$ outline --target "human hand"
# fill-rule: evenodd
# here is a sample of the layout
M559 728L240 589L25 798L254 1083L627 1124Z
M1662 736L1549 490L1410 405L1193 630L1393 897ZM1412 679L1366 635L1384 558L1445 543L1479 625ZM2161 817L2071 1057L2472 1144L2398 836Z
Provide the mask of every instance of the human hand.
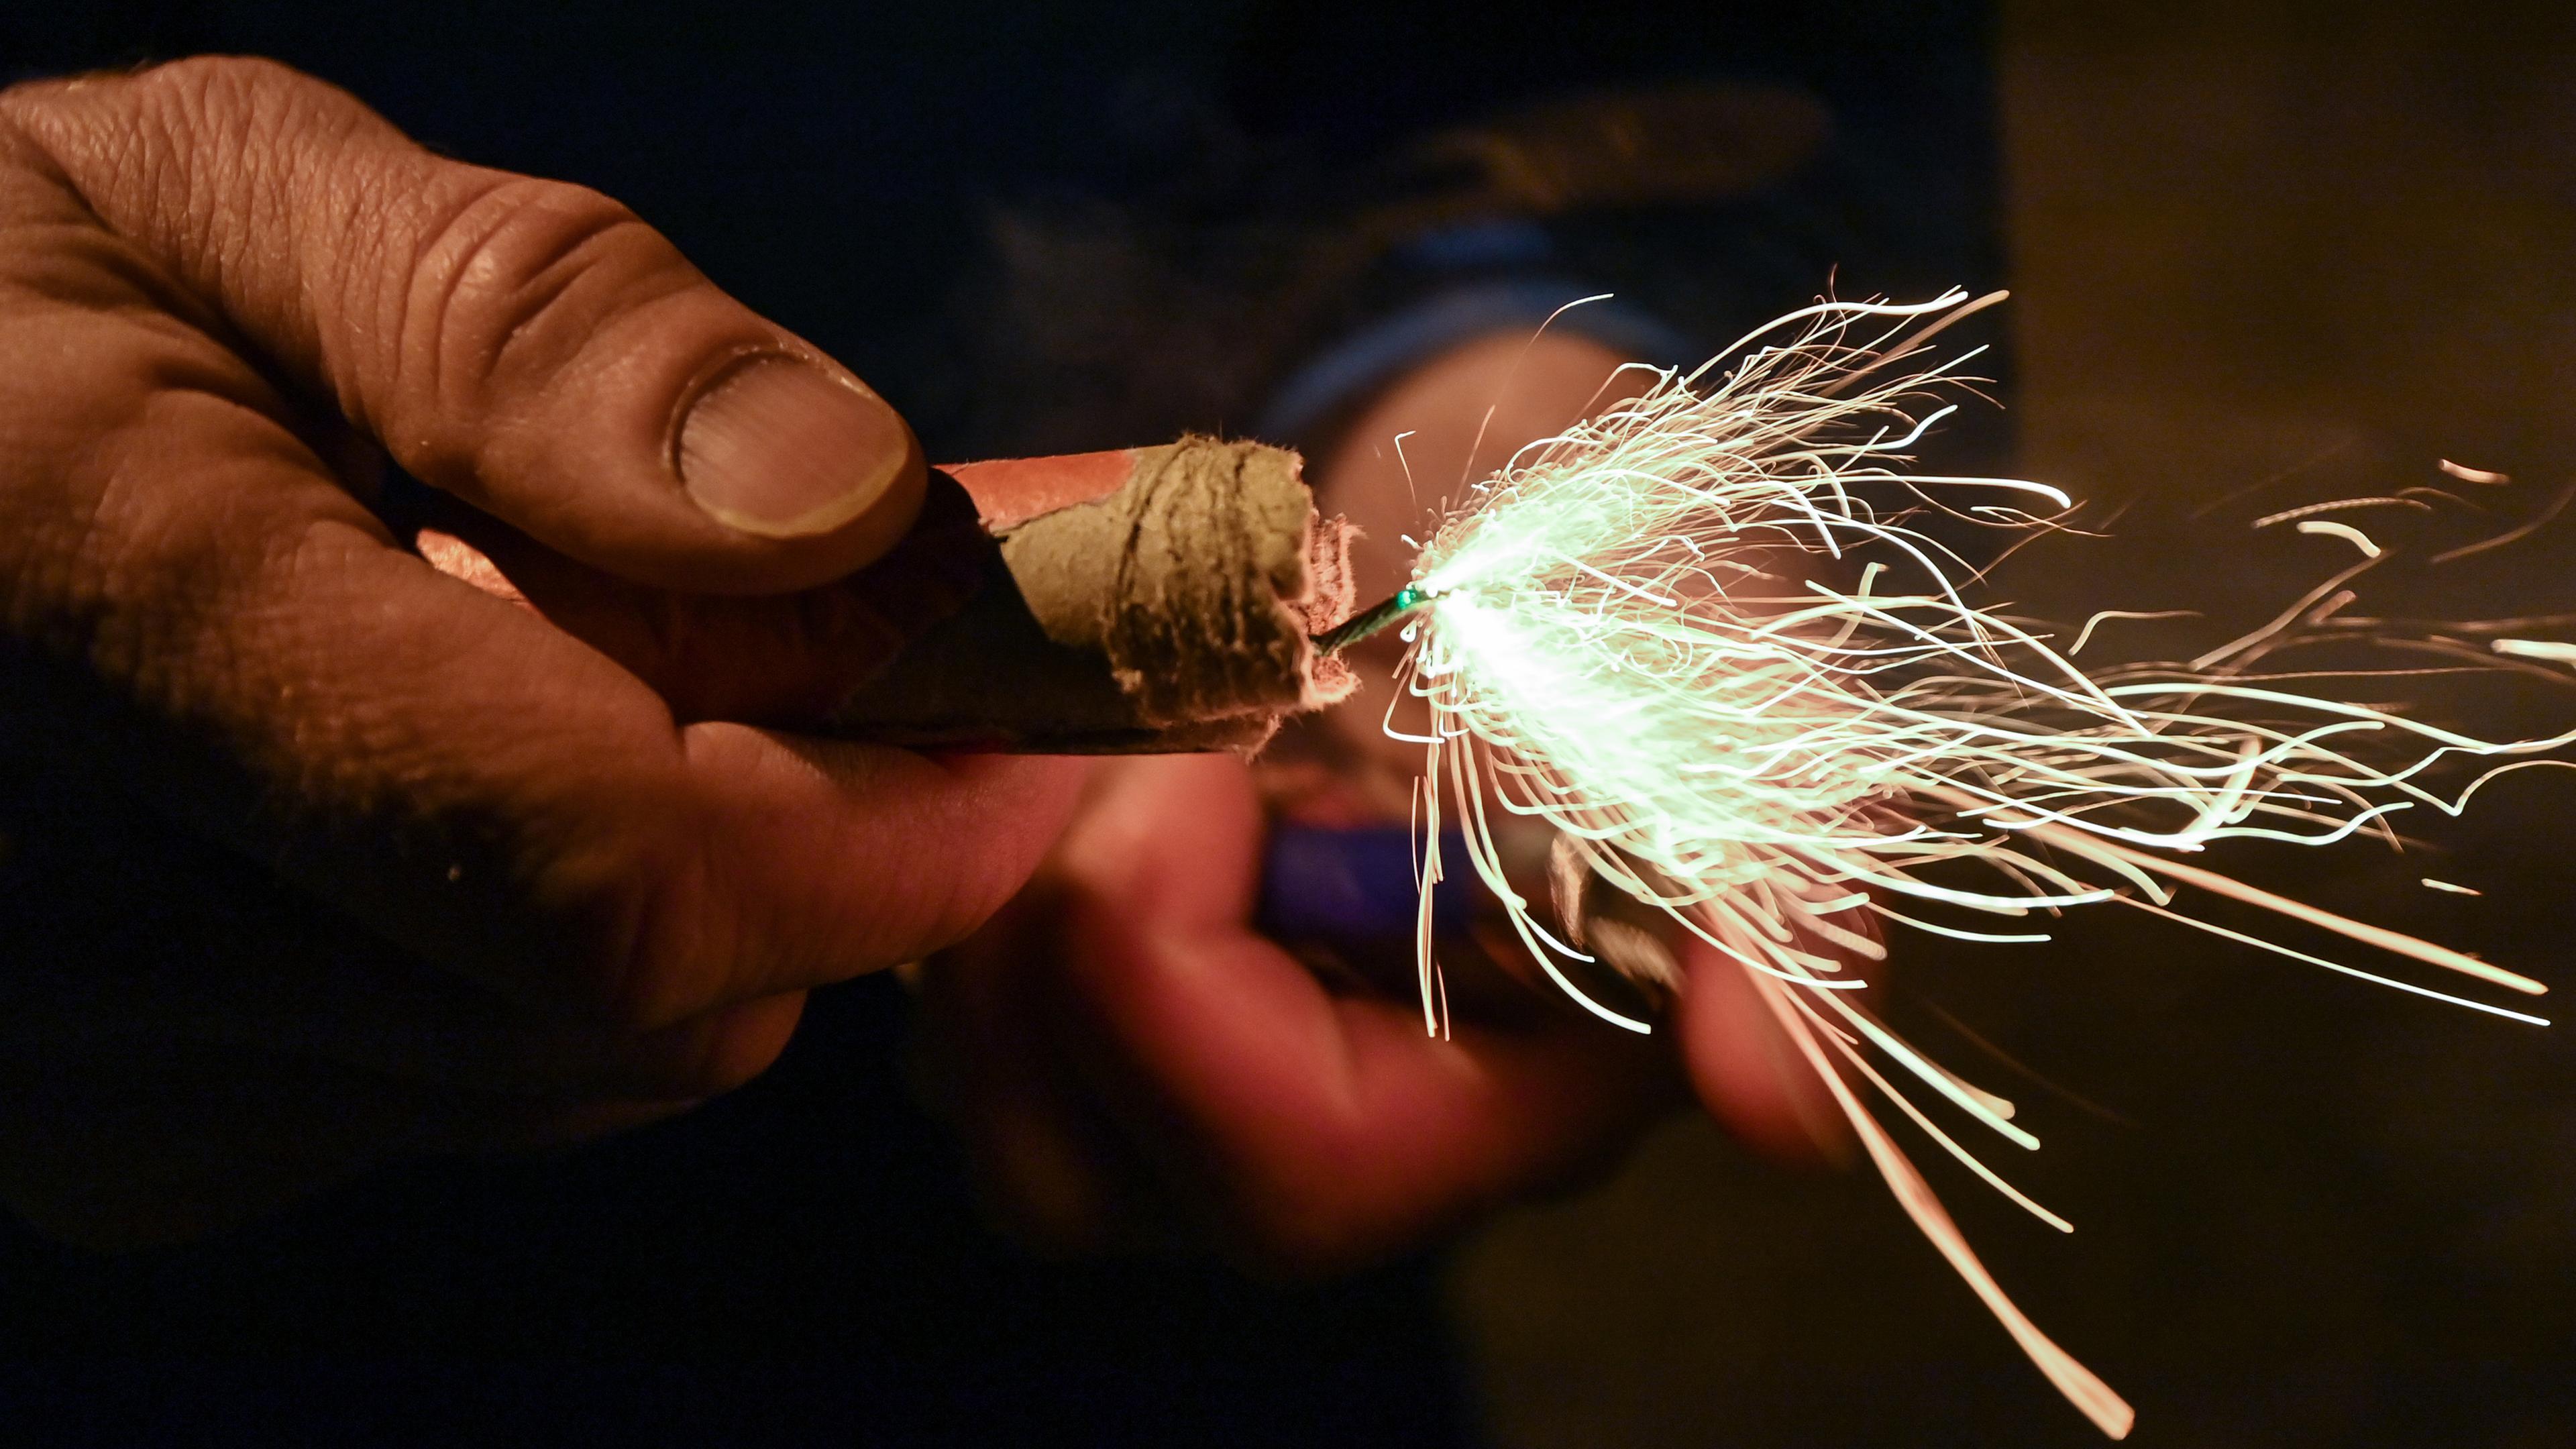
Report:
M721 294L633 215L593 192L436 159L339 91L268 63L211 59L0 94L0 773L10 960L0 982L0 1196L43 1229L102 1244L199 1233L402 1153L564 1139L667 1113L755 1075L785 1044L807 988L920 955L965 932L1020 884L1069 809L1080 771L1062 761L937 760L718 723L797 672L863 668L888 629L826 586L885 551L919 507L926 470L901 418L832 361ZM595 620L599 646L432 568L379 518L388 459L463 504L459 516L635 615ZM337 909L300 909L284 881Z
M1613 1030L1557 998L1531 995L1507 1020L1455 1012L1449 1040L1430 1036L1419 1000L1331 986L1253 926L1265 824L1250 770L1228 756L1123 761L1099 774L1082 812L1025 894L968 942L928 963L922 975L921 1057L928 1096L960 1129L989 1205L1020 1236L1054 1250L1095 1250L1151 1238L1211 1241L1264 1267L1298 1273L1336 1269L1416 1242L1483 1209L1591 1176L1690 1090L1743 1138L1775 1156L1811 1159L1831 1145L1830 1105L1739 969L1712 952L1680 952L1687 988L1674 1003L1675 1044Z

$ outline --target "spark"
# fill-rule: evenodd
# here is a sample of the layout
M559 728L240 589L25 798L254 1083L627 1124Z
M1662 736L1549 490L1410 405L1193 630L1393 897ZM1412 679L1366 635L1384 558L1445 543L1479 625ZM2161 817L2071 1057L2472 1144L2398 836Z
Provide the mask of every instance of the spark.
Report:
M2560 491L2542 513L2524 524L2495 536L2434 555L2431 562L2438 564L2479 553L2517 541L2536 532L2554 520L2576 496L2576 482L2572 482Z
M2340 537L2353 544L2366 559L2375 560L2383 555L2384 550L2363 531L2350 525L2328 520L2310 519L2296 524L2296 531L2302 534Z
M2490 649L2498 655L2558 662L2576 663L2576 646L2564 642L2531 640L2515 638L2497 638L2490 642Z
M2104 621L2117 619L2146 620L2199 616L2198 611L2188 610L2165 610L2145 611L2123 610L2101 610L2089 617L2074 642L2066 652L2070 658L2079 653L2089 640L2095 628Z
M2438 464L2439 470L2448 475L2466 482L2488 485L2505 485L2511 482L2510 476L2504 473L2474 468L2459 464L2449 459L2441 459Z
M2377 507L2402 506L2428 511L2430 506L2415 499L2399 496L2353 498L2316 503L2283 510L2255 519L2250 527L2258 530L2281 522L2307 518L2325 513Z
M2488 742L2385 708L2292 692L2254 668L2272 655L2319 639L2356 637L2338 613L2385 551L2357 529L2309 515L2416 499L2356 499L2267 517L2349 540L2364 554L2261 627L2190 661L2079 669L2071 660L2104 619L2165 617L2177 611L2102 611L2061 655L2037 627L1970 600L1981 576L1934 535L1936 519L2024 537L2066 529L2067 495L2043 483L1916 471L1910 449L1973 380L1923 347L1932 334L2000 298L1953 291L1924 304L1824 301L1769 324L1689 374L1646 369L1648 386L1594 419L1522 450L1442 522L1380 626L1407 617L1406 687L1429 704L1419 825L1436 839L1443 807L1459 813L1469 863L1493 890L1530 957L1575 1001L1607 1022L1642 1033L1651 1025L1587 995L1557 964L1581 955L1542 928L1504 874L1491 811L1542 819L1598 878L1651 906L1745 971L1826 1083L1904 1208L2054 1383L2113 1438L2132 1423L2129 1406L2014 1309L1851 1083L1865 1083L1976 1173L2056 1227L2067 1224L2002 1181L1906 1094L1923 1088L2009 1142L2038 1145L1994 1100L1935 1066L1858 1005L1845 963L1877 959L1876 942L1837 920L1851 910L1971 941L2045 941L2044 932L1969 930L1960 921L2117 902L2327 969L2524 1022L2541 1019L2406 983L2192 917L2178 898L2197 890L2502 988L2538 994L2542 984L2456 951L2317 909L2174 858L2237 839L2329 845L2417 808L2457 814L2475 786L2444 796L2424 780L2445 759L2540 755L2576 737ZM1426 851L1419 930L1427 1026L1439 1030L1427 899L1443 870ZM2576 664L2576 645L2496 638L2496 654ZM2446 463L2465 482L2503 480Z

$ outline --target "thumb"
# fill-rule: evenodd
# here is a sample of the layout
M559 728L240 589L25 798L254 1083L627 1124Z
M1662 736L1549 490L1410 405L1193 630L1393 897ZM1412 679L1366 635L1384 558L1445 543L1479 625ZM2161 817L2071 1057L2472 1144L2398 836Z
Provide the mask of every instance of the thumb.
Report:
M142 74L19 88L0 98L0 130L45 152L97 215L221 316L193 319L244 336L294 383L332 401L412 474L494 514L565 555L643 584L698 592L763 593L805 588L845 574L880 555L905 529L921 499L926 469L910 429L888 404L819 351L725 296L622 205L583 188L458 164L427 153L345 93L271 62L215 58L174 63Z

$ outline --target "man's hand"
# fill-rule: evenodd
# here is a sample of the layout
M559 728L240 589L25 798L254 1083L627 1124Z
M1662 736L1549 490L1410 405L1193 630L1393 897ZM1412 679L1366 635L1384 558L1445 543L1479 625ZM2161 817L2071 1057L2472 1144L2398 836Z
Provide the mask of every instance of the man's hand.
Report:
M987 1201L1024 1238L1064 1251L1175 1237L1213 1242L1267 1268L1295 1273L1331 1270L1413 1244L1484 1209L1583 1180L1612 1164L1640 1130L1691 1095L1757 1149L1804 1161L1840 1147L1830 1104L1737 966L1709 951L1683 953L1689 988L1675 1004L1673 1042L1618 1031L1549 996L1508 1024L1455 1019L1451 1040L1429 1037L1419 1001L1333 990L1253 926L1264 822L1249 770L1229 756L1124 761L1099 773L1082 813L1020 900L923 971L925 1087L963 1131Z
M1035 1242L1072 1250L1109 1246L1140 1231L1202 1237L1289 1273L1329 1270L1408 1244L1471 1213L1607 1165L1657 1109L1680 1099L1679 1078L1647 1043L1568 1013L1506 1030L1458 1022L1452 1041L1428 1038L1419 1002L1333 991L1252 925L1264 825L1249 770L1230 756L1141 759L1102 770L1084 810L1027 893L976 936L923 971L928 1085L963 1128L990 1201Z
M578 569L681 594L775 595L825 584L874 559L911 521L926 470L901 418L838 365L718 292L653 231L598 194L436 159L331 87L257 61L190 61L138 75L22 87L0 96L0 798L7 811L10 958L0 969L0 1196L50 1231L105 1243L199 1232L393 1154L574 1136L657 1115L748 1079L781 1050L807 988L920 955L962 934L1011 893L1059 827L1079 774L1059 761L943 761L675 719L665 697L724 698L673 669L711 657L680 604L643 621L614 660L522 609L436 572L374 512L385 458ZM805 643L822 670L883 633L839 610L734 598L722 617ZM341 907L336 916L264 905L281 877Z

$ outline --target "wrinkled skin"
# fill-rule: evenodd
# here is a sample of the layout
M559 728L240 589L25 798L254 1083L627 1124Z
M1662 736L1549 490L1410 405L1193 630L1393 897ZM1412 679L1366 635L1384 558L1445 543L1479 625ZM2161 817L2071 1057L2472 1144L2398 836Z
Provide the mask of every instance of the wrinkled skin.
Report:
M46 899L126 894L157 928L125 939L65 927L12 959L0 991L0 1191L39 1227L96 1244L145 1242L207 1231L383 1159L423 1151L564 1140L662 1115L756 1075L787 1042L807 988L915 957L970 930L1017 887L1061 826L1082 772L1066 761L933 759L673 717L655 677L709 656L684 610L663 610L619 660L429 567L373 513L384 457L607 582L778 599L725 601L724 626L796 638L796 590L862 566L902 531L919 499L922 460L893 412L803 343L723 297L652 231L597 194L432 159L342 93L262 62L197 61L123 78L20 87L0 99L0 514L15 908L51 926ZM835 517L729 527L684 490L672 439L689 402L746 357L813 373L844 414L776 429L780 471L828 447L876 447ZM247 904L281 880L322 899L311 920ZM250 919L264 950L225 937Z

